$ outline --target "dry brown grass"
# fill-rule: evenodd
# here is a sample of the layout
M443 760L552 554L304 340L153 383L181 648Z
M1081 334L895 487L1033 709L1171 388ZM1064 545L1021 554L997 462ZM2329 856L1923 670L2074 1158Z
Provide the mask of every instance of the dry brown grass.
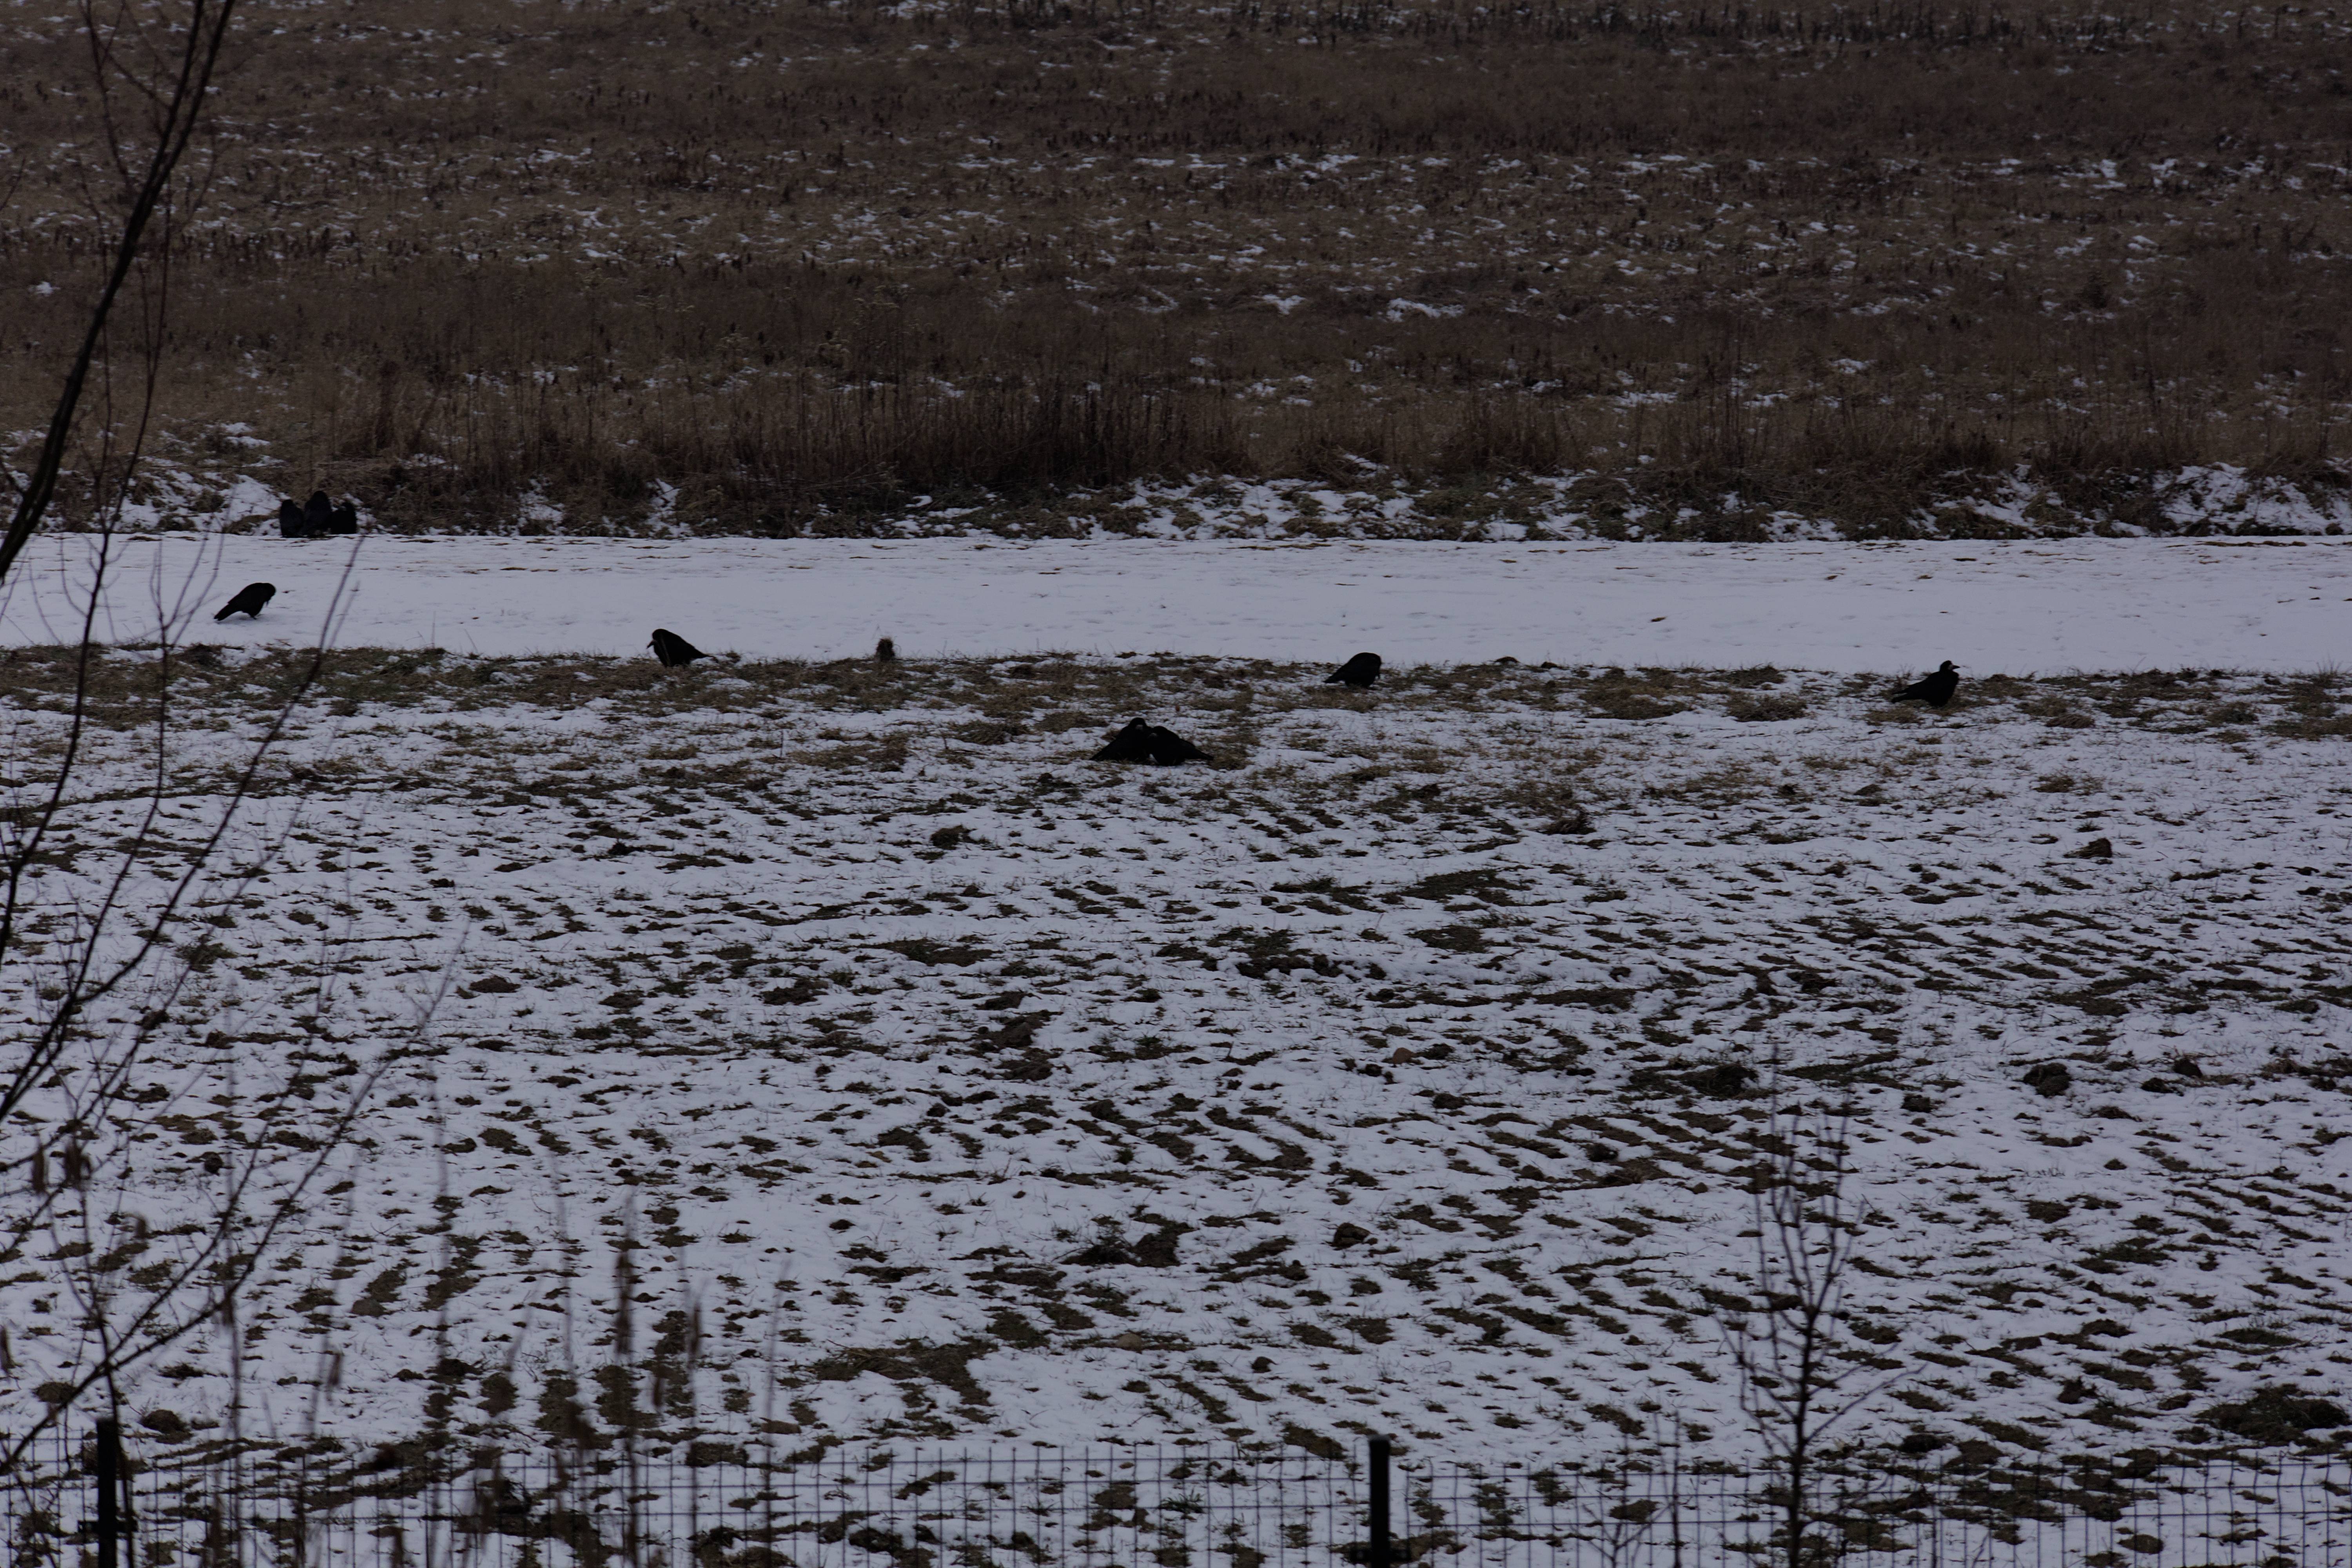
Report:
M172 419L191 464L355 490L392 526L506 526L535 487L580 526L638 524L671 484L680 521L736 531L854 531L923 495L1028 531L1134 525L1132 514L1070 492L1214 474L1318 478L1418 498L1402 519L1331 518L1329 526L1445 533L1496 510L1496 477L1572 472L1604 532L1616 507L1688 506L1681 532L1753 535L1772 507L1836 516L1856 533L1904 531L1923 503L2023 468L2053 513L2153 521L2149 475L2224 460L2330 486L2346 390L2346 34L2329 14L2158 8L2122 21L2050 9L1643 13L1450 6L877 9L744 3L645 10L539 0L483 12L399 0L352 13L259 3L219 112L205 222L180 230ZM0 215L0 423L29 429L89 281L88 107L73 41L24 23L0 51L14 198Z
M648 658L467 656L436 650L356 648L328 653L305 713L355 719L404 710L436 710L462 727L467 714L523 705L563 713L594 702L628 720L709 714L712 722L650 757L693 762L703 738L727 749L775 750L773 738L744 735L722 715L840 714L842 727L819 731L844 766L866 766L887 735L856 716L885 717L972 746L998 745L1023 734L1069 735L1074 756L1091 747L1089 734L1139 714L1175 715L1237 735L1286 714L1305 721L1285 737L1320 736L1310 748L1411 770L1422 760L1412 736L1389 737L1375 746L1318 727L1334 710L1391 717L1506 712L1655 724L1670 733L1678 714L1776 723L1851 709L1870 721L1941 726L1981 712L2192 735L2240 724L2305 740L2352 733L2336 711L2346 678L2326 671L2285 678L2193 670L2021 679L2000 674L1969 682L1948 712L1875 704L1886 677L1500 663L1390 667L1372 693L1336 692L1320 680L1325 666L1177 656L914 660L748 661L667 670ZM293 678L268 653L255 658L200 645L176 650L166 665L152 648L123 650L84 666L70 646L0 650L10 710L64 711L80 687L92 721L110 730L139 727L168 699L184 723L228 723L270 709ZM1573 774L1592 758L1546 751L1544 768ZM484 730L483 739L512 749L503 731ZM1795 710L1758 713L1767 698ZM1545 730L1537 742L1556 749L1557 735Z

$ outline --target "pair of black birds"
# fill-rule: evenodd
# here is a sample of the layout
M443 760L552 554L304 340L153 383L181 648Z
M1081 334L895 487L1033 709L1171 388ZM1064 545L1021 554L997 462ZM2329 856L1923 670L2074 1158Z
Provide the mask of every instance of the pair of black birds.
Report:
M1130 721L1092 756L1094 761L1149 763L1160 765L1177 765L1192 761L1213 762L1211 755L1171 731L1139 719Z
M305 504L298 505L290 500L281 500L278 517L282 537L292 539L355 534L359 529L356 504L349 500L337 507L323 489L316 490Z
M662 665L668 668L680 668L688 666L697 659L711 657L677 635L664 628L656 628L648 643ZM874 656L876 663L894 663L898 658L893 637L884 637L878 640Z
M1093 761L1145 762L1160 765L1177 765L1192 761L1213 762L1212 756L1169 729L1138 719L1132 720L1093 755ZM1326 684L1344 684L1359 689L1370 689L1381 670L1381 659L1376 653L1361 651L1324 679Z
M1945 708L1956 694L1959 678L1953 661L1944 660L1937 670L1889 694L1887 701L1921 700L1938 710ZM1381 670L1381 660L1376 653L1360 652L1326 678L1326 684L1344 684L1360 689L1370 688Z
M1959 678L1953 661L1944 660L1937 670L1887 695L1890 701L1921 700L1939 710L1945 708L1956 694ZM1360 689L1370 688L1381 671L1381 660L1376 653L1363 652L1354 656L1325 679L1326 684L1344 684Z

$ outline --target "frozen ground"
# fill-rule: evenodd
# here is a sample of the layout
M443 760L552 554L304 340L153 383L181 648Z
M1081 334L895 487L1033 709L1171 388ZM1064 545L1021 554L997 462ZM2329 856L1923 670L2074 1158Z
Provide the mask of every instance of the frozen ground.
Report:
M1518 659L1692 668L1763 664L1838 671L1888 670L1953 658L1980 674L2204 666L2267 670L2329 668L2343 657L2352 584L2352 540L2243 540L1711 545L1370 542L608 540L459 537L291 542L247 535L126 539L99 633L117 644L152 641L166 618L207 640L278 646L314 643L351 564L335 639L341 646L445 648L465 653L640 653L653 626L667 626L706 649L763 658L862 655L884 634L911 655L1165 652L1314 660L1372 647L1392 661ZM68 534L38 541L0 603L0 645L69 642L78 632L94 540ZM257 623L208 619L232 591L253 579L275 582L279 596Z
M402 1051L229 1331L211 1324L136 1379L133 1405L195 1423L378 1437L418 1429L431 1397L482 1436L637 1423L661 1449L701 1433L765 1431L787 1447L923 1435L1004 1444L1190 1437L1297 1442L1380 1428L1448 1457L1593 1458L1678 1436L1696 1458L1748 1455L1716 1316L1749 1288L1750 1172L1772 1139L1850 1110L1865 1260L1843 1353L1890 1378L1854 1435L1929 1434L2007 1458L2203 1445L2202 1410L2263 1383L2346 1393L2352 1058L2347 1052L2347 718L2332 681L2189 674L1989 682L1943 716L1882 709L1870 681L1826 675L1425 668L1359 697L1314 683L1320 668L1184 658L746 665L665 675L645 662L360 653L341 661L237 845L285 853L181 944L194 974L142 1068L127 1184L26 1248L0 1286L16 1369L2 1425L79 1352L72 1279L135 1294L247 1159L286 1171L372 1064ZM168 832L201 826L281 661L235 653L183 668ZM103 876L142 786L139 733L103 735L74 842L36 884L54 909ZM1083 760L1100 730L1139 711L1193 734L1221 766L1132 770ZM31 777L53 753L63 667L19 653L8 744ZM2210 552L2237 586L2314 578L2334 550ZM631 1264L635 1381L614 1372L616 1267ZM1896 551L1823 553L1892 574ZM2053 1095L2021 1080L2052 1061L2070 1075ZM107 666L134 690L142 655Z

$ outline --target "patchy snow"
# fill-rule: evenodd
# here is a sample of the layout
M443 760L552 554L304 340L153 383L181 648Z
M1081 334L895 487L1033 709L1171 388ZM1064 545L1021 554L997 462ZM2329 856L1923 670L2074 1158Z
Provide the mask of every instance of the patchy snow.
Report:
M2343 658L2352 584L2352 541L2113 541L1704 545L1376 542L611 540L467 537L302 542L219 535L122 538L100 636L117 644L152 641L163 619L209 641L278 647L313 643L348 563L352 570L337 643L491 654L638 651L659 625L709 650L759 658L856 655L887 634L908 654L1155 652L1335 660L1365 647L1392 660L1553 659L1637 666L1890 670L1955 659L1977 673L2202 667L2276 670L2324 668ZM88 535L38 540L0 601L0 645L49 644L72 637L96 542ZM259 621L200 619L238 585L274 581L279 595Z
M2352 480L2333 467L2298 480L2222 463L2119 477L2109 487L2055 486L2025 471L1954 473L1899 519L1775 508L1730 489L1697 504L1649 493L1616 469L1586 469L1450 483L1413 479L1364 458L1349 457L1355 482L1206 476L1067 491L1050 504L1015 495L980 495L949 507L923 495L878 510L823 511L803 521L803 532L814 538L1257 541L1774 542L1901 538L1967 543L1984 539L2341 536L2352 523ZM274 534L282 486L303 489L278 472L269 483L255 476L289 467L244 423L228 423L143 460L141 498L122 513L125 531ZM542 478L502 500L478 497L444 516L395 505L404 536L639 538L733 537L740 521L700 511L674 479L656 479L635 503L556 496ZM1297 376L1240 384L1234 396L1307 403L1314 379ZM1675 392L1627 390L1612 400L1627 408L1677 401ZM420 471L451 466L430 453L410 453L402 465ZM371 504L389 496L355 494L363 525L379 521ZM1786 397L1776 392L1752 400L1759 407ZM940 382L942 396L963 394ZM1404 300L1411 312L1433 310Z
M1320 668L1203 659L707 666L352 654L307 714L236 851L284 853L183 938L194 981L170 1007L105 1190L29 1247L0 1287L16 1364L0 1425L77 1353L75 1269L131 1291L249 1156L282 1180L371 1063L390 1061L368 1110L244 1300L237 1332L211 1324L134 1380L134 1408L278 1434L406 1435L437 1388L466 1432L528 1443L579 1385L591 1424L638 1421L652 1449L757 1429L807 1446L913 1436L1026 1445L1190 1438L1276 1443L1381 1429L1450 1458L1591 1458L1672 1439L1693 1459L1748 1457L1717 1315L1750 1273L1748 1179L1769 1140L1847 1107L1865 1222L1847 1351L1896 1381L1857 1419L1855 1436L1923 1429L2012 1458L2201 1444L2200 1410L2265 1382L2344 1395L2352 1152L2346 719L2332 681L2173 676L1980 682L1941 716L1882 709L1870 679L1424 668L1360 695L1321 686ZM166 826L184 839L204 823L278 660L234 654L185 667ZM137 811L149 756L129 729L100 732L73 841L33 885L52 911L89 890ZM1133 711L1175 725L1225 763L1162 771L1087 763L1098 731ZM19 654L7 712L25 759L58 728L64 667ZM635 1355L660 1382L611 1379L615 1268L635 1268ZM2221 599L2329 552L2221 554ZM606 549L607 562L760 560L764 552Z

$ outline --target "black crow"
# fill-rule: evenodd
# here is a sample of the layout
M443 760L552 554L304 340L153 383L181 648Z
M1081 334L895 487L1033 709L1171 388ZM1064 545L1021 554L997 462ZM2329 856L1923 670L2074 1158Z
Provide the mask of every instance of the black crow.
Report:
M1945 659L1937 671L1890 694L1886 700L1892 701L1920 700L1939 710L1945 707L1955 695L1959 679L1953 662Z
M278 510L278 520L282 537L292 539L308 537L310 531L306 516L302 508L291 500L281 500Z
M329 533L349 535L358 532L358 520L355 503L348 500L331 510Z
M1151 751L1152 726L1143 720L1136 719L1130 721L1094 754L1092 761L1146 762L1150 760Z
M875 661L878 663L887 663L895 662L898 657L893 637L884 637L878 639L874 655Z
M257 582L247 585L236 593L215 616L215 622L225 621L232 614L243 613L249 618L256 618L274 596L276 590L272 583Z
M1192 761L1213 762L1209 754L1171 731L1156 725L1150 727L1150 761L1158 765L1175 765Z
M315 491L303 507L306 531L310 536L321 536L333 531L333 507L326 491L320 489Z
M1370 652L1359 652L1324 679L1326 684L1345 684L1360 689L1370 689L1381 672L1381 660L1379 655Z
M1131 721L1094 754L1092 761L1148 762L1161 765L1177 765L1189 761L1212 761L1209 755L1172 731L1139 719Z
M2024 1086L2032 1088L2043 1097L2055 1097L2068 1091L2072 1086L2071 1072L2063 1061L2040 1064L2029 1069L2021 1080Z
M649 644L662 665L673 668L688 666L693 660L709 656L678 636L665 629L656 628L653 633Z

